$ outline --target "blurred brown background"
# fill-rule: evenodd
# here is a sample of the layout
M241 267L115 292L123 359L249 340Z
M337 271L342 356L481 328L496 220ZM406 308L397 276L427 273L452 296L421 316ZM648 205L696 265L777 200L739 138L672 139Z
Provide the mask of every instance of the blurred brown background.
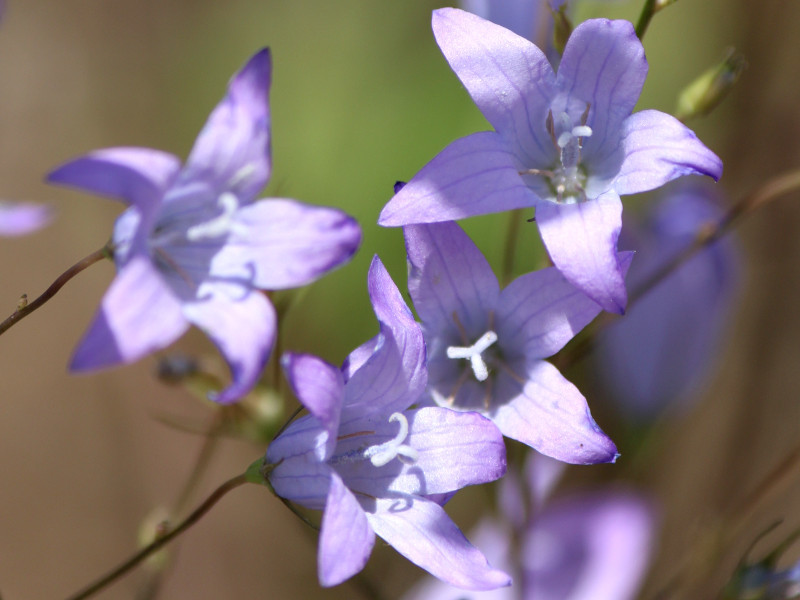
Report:
M0 197L51 203L59 212L53 226L23 239L0 239L0 313L10 315L23 291L33 298L67 267L106 242L120 204L43 185L43 176L59 163L95 148L128 144L160 148L185 156L209 112L224 93L227 80L257 48L270 45L274 62L272 101L274 172L267 194L342 207L364 224L364 245L354 262L313 285L289 318L284 333L287 347L316 353L335 363L377 330L366 295L366 265L379 252L402 289L405 282L401 233L373 225L396 179L408 178L450 140L486 126L438 52L430 32L430 12L441 2L211 0L9 0L0 40ZM173 503L201 446L201 437L170 428L156 419L173 413L202 424L209 414L185 393L160 385L152 376L155 360L89 376L66 375L68 359L114 273L105 262L80 275L45 307L0 338L0 591L4 600L64 598L134 551L136 530L152 508ZM685 418L668 422L641 484L649 487L663 506L662 546L649 589L657 591L719 513L751 492L800 440L800 283L800 194L794 193L753 214L738 230L747 266L746 285L717 373L705 396ZM777 173L800 167L800 4L786 0L682 0L656 17L645 39L651 73L640 106L672 111L678 91L734 44L750 63L734 93L712 115L691 125L726 164L721 185L733 200ZM175 561L160 595L166 599L352 598L359 592L353 585L323 591L316 586L315 537L264 489L251 486L235 491L175 545ZM764 542L762 554L800 524L800 471L797 467L789 483L759 508L697 597L713 597L757 533L779 518L785 523ZM258 458L264 447L228 440L219 447L196 499ZM366 572L396 594L420 574L388 551L381 548ZM497 233L506 221L500 216L471 220L467 226L495 264L501 254ZM584 3L579 15L636 18L641 2ZM143 578L136 572L105 592L101 598L134 598ZM470 506L484 495L472 491L452 504L464 526L474 520ZM522 240L519 270L531 269L537 240ZM192 342L214 355L200 335L189 335ZM614 465L596 470L607 477Z

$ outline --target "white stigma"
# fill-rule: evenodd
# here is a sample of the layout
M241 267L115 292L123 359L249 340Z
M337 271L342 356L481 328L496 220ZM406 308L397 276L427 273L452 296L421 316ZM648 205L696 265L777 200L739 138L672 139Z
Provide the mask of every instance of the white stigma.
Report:
M393 439L378 445L372 446L366 449L363 454L363 458L369 458L374 467L380 467L387 464L396 457L405 458L410 462L415 462L418 458L418 452L413 448L403 443L408 436L409 426L407 418L401 413L395 412L389 416L389 422L398 422L400 426L398 433Z
M485 333L472 345L468 347L451 346L446 349L447 357L453 359L469 359L474 375L478 381L485 381L488 377L488 368L482 356L483 352L496 342L498 338L496 333L490 330Z
M194 241L223 236L234 230L234 216L239 207L239 202L236 196L230 192L224 192L218 198L217 203L222 209L222 213L210 220L193 226L187 229L186 236L187 240Z

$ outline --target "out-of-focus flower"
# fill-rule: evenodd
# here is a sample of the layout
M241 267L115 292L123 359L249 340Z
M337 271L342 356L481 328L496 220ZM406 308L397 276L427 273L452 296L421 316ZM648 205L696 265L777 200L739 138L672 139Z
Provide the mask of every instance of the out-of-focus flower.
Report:
M231 81L227 95L215 109L198 138L184 168L176 156L145 148L116 148L97 151L63 165L48 176L50 181L121 199L130 206L118 219L113 234L114 257L119 273L104 297L99 312L72 358L71 370L84 371L133 361L176 340L192 323L204 331L218 347L231 368L233 383L212 399L231 403L254 386L269 355L276 333L275 310L259 289L282 289L304 285L351 257L360 242L360 229L354 220L338 210L311 206L287 199L255 200L268 179L271 168L268 97L271 75L270 53L265 49L257 53Z
M19 236L31 233L49 224L53 217L53 213L49 206L37 204L0 201L0 236Z
M267 449L265 474L277 495L309 508L323 510L318 553L318 577L324 587L338 584L362 570L371 552L376 534L410 560L442 580L466 589L490 589L510 584L509 576L490 567L482 553L469 543L433 496L453 492L465 486L495 480L505 473L505 450L500 432L490 421L475 413L464 413L437 407L409 409L426 388L425 351L422 332L382 264L376 256L369 271L369 294L381 328L378 336L352 353L342 370L309 355L285 355L282 365L297 396L311 414L294 421Z
M401 189L383 209L378 223L385 226L438 222L520 208L534 207L541 236L554 263L567 279L608 311L622 313L628 300L616 248L621 225L621 196L654 189L677 177L694 173L720 177L722 162L695 137L694 133L670 115L652 109L630 114L641 92L647 70L643 48L630 22L594 19L577 26L565 49L557 76L539 48L504 28L461 10L444 8L433 12L433 32L445 57L495 131L476 133L452 142Z
M617 448L593 421L585 399L576 387L564 378L553 365L543 360L559 350L601 311L599 306L568 282L558 270L551 268L521 276L501 291L497 279L487 261L462 229L454 221L427 225L412 225L404 227L409 264L409 291L422 322L428 351L429 393L437 404L459 410L477 411L492 419L506 436L520 441L547 455L566 462L584 464L614 461ZM629 256L620 262L627 267Z
M598 341L594 357L600 379L609 391L609 398L621 405L623 417L646 418L655 416L670 404L687 400L703 380L715 355L732 306L739 277L739 263L733 240L725 238L703 249L644 295L625 316L603 332ZM637 251L628 280L633 289L643 283L692 243L704 228L719 222L724 214L717 197L699 181L687 181L667 189L645 223L626 222L622 243Z

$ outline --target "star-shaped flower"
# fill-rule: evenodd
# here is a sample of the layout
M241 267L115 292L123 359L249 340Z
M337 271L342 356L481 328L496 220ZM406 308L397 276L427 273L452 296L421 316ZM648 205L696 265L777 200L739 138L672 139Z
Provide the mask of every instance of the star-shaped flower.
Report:
M192 323L202 329L220 349L232 371L233 383L213 399L228 403L241 397L255 384L269 355L276 333L275 310L259 289L282 289L304 285L351 257L360 242L360 229L354 220L338 210L310 206L286 199L255 200L271 174L268 97L271 75L270 55L267 48L257 53L231 81L227 95L215 109L198 138L185 166L172 154L144 148L117 148L95 151L51 172L48 180L123 200L129 207L118 219L113 233L114 258L119 272L105 295L95 319L73 356L71 370L84 371L133 361L176 340Z
M387 226L438 222L533 206L540 233L553 262L565 277L608 311L623 313L628 298L616 250L621 224L621 196L654 189L679 176L695 173L718 178L721 174L721 161L697 139L693 132L671 116L651 109L631 114L641 92L647 69L643 48L629 22L594 19L577 26L567 44L557 74L537 46L501 27L458 9L444 8L433 12L433 30L438 43L447 60L495 131L476 133L452 142L426 166L384 207L378 223Z
M593 421L584 396L545 359L559 350L600 312L600 306L574 287L554 267L520 276L501 291L493 271L476 246L455 222L428 224L404 227L409 264L409 291L422 324L428 353L429 393L435 403L455 409L480 412L495 422L504 435L522 442L547 455L569 463L585 464L614 461L617 448ZM626 270L630 257L629 252L620 259L621 269Z
M491 422L475 413L462 413L438 407L408 409L422 394L426 386L425 351L422 333L392 280L376 256L369 271L369 294L381 328L378 336L352 353L342 370L309 355L285 355L283 364L293 389L310 414L293 422L266 450L267 478L277 495L312 509L324 509L318 551L318 569L320 584L332 587L362 570L373 548L376 533L411 561L447 582L466 589L491 589L511 583L507 575L491 568L482 554L470 544L431 495L448 494L463 487L494 480L505 474L505 451L501 434Z

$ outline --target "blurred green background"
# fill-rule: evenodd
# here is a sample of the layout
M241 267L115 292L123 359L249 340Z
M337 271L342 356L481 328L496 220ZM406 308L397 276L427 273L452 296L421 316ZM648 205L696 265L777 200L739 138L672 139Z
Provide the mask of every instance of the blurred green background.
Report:
M374 225L395 181L408 179L452 139L488 127L438 51L430 31L430 12L443 3L418 0L259 1L253 0L10 0L0 34L0 193L3 198L47 202L59 212L53 226L29 238L0 240L0 313L12 313L20 294L37 295L64 269L107 241L120 204L44 185L43 176L59 163L96 148L130 145L164 149L184 157L232 74L259 48L269 45L273 54L272 115L273 176L265 194L343 208L361 221L365 239L354 261L312 285L296 302L280 333L283 347L317 354L335 363L378 330L366 294L367 265L379 253L402 290L405 286L405 259L401 232ZM114 273L109 263L84 272L46 306L0 339L0 590L6 600L61 597L75 590L133 551L136 527L154 506L172 504L201 446L201 438L158 422L170 414L202 426L208 413L186 394L160 385L153 377L154 359L96 375L73 377L64 373L68 359ZM663 504L664 529L658 566L649 585L654 590L695 540L698 529L747 492L796 444L799 421L800 261L800 197L796 194L763 209L739 228L748 267L747 287L708 395L684 420L665 423L649 469L638 478ZM672 111L680 89L721 57L729 44L744 52L750 66L728 100L709 117L690 124L727 165L721 185L734 200L778 172L800 167L800 45L794 33L800 18L799 3L776 0L682 0L656 17L644 41L651 70L639 107ZM164 598L351 598L357 593L351 586L321 592L315 584L315 538L262 488L237 490L176 545L176 562L162 592ZM778 517L786 519L785 531L800 524L800 485L781 490L728 554L708 589L717 590L756 533ZM242 442L225 442L213 460L201 492L244 469L264 448ZM508 214L469 219L464 225L494 266L500 266ZM367 570L396 594L421 573L381 548ZM536 226L522 227L515 270L523 273L543 264ZM636 18L643 2L581 3L577 17ZM483 491L453 502L461 524L470 524ZM142 580L137 573L100 597L132 599ZM215 356L212 347L195 331L179 344ZM615 477L619 465L579 470L577 477ZM641 206L643 198L628 198L626 211ZM615 423L599 423L614 437Z

